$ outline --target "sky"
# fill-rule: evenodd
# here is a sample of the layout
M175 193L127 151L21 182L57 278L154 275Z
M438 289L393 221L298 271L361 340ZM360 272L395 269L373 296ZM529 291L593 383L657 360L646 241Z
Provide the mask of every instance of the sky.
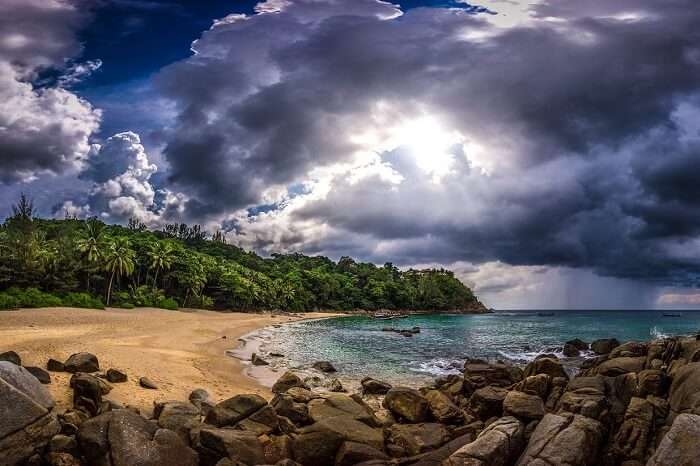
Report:
M400 267L448 267L488 305L499 309L552 308L700 308L700 11L693 0L486 0L474 4L458 0L381 1L377 0L3 0L0 4L0 182L1 216L22 191L33 198L43 216L96 216L115 224L135 217L156 229L169 222L199 223L210 231L222 229L230 242L263 254L298 251L338 258L345 255L380 264L389 261Z

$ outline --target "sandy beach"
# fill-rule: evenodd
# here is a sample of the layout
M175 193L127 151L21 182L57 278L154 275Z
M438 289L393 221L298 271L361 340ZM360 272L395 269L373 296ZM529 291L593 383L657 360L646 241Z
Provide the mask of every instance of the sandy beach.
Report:
M22 357L23 365L45 367L49 357L63 361L73 353L85 351L93 353L98 357L101 369L116 368L126 372L129 378L128 382L116 384L107 398L150 412L154 401L187 399L188 394L195 388L205 388L215 401L241 393L257 393L267 398L271 395L268 389L243 373L243 364L238 360L225 354L226 350L235 349L239 344L238 338L259 328L309 318L330 317L334 314L310 313L294 316L274 316L270 314L226 313L191 309L176 311L147 308L129 310L117 309L95 310L64 308L47 308L0 312L0 352L14 350ZM52 382L48 387L61 409L71 406L71 391L68 386L70 374L52 372ZM138 379L144 375L159 385L157 390L143 389L138 384Z

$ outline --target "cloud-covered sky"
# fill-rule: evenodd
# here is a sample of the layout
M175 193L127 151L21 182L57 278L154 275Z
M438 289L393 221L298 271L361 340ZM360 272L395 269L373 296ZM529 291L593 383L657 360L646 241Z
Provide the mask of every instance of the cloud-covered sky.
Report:
M21 190L32 195L46 215L96 215L115 223L135 216L154 227L170 221L195 222L226 230L230 241L263 253L297 251L412 266L437 265L453 268L490 306L511 308L698 307L700 297L700 20L694 0L522 0L484 0L476 5L457 0L390 2L375 0L270 0L259 2L214 1L195 9L190 2L147 0L11 0L0 3L0 195L9 203Z

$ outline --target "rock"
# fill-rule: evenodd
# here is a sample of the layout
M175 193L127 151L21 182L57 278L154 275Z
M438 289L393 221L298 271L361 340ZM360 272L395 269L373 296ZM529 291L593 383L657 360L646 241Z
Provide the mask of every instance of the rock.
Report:
M527 446L517 462L517 466L540 465L595 466L601 463L597 460L603 435L603 427L601 423L593 419L578 415L564 415L546 414L537 426L531 436Z
M53 372L64 372L65 368L63 363L54 359L49 359L47 363L47 370Z
M307 403L311 401L311 400L321 398L320 395L308 389L299 387L293 387L288 390L285 393L293 398L294 402Z
M563 352L564 356L569 357L574 357L579 356L580 352L580 350L575 346L567 342L567 343L564 344L563 348Z
M330 362L326 361L318 361L313 364L313 368L325 373L332 373L337 371L336 369Z
M292 461L291 459L293 455L292 448L292 440L290 436L286 435L275 435L271 436L266 436L260 437L263 448L266 464L277 464L282 461Z
M648 395L659 396L664 396L670 386L670 381L667 375L662 370L648 369L639 372L638 377L639 396L644 397Z
M620 357L612 359L608 359L595 368L596 373L606 376L614 377L622 374L639 372L643 370L646 359L643 355L640 357Z
M251 361L252 365L257 366L264 366L269 365L269 363L255 353L253 353L251 357Z
M286 392L290 388L295 387L299 387L308 389L308 387L297 375L290 371L286 371L274 384L271 389L273 393L282 393Z
M500 417L502 414L503 402L507 394L507 390L503 388L488 386L476 390L469 399L469 409L481 419L484 420L494 417Z
M119 466L168 466L176 464L180 466L198 466L198 455L184 443L176 433L166 429L161 429L154 423L129 410L117 410L102 414L83 423L79 429L78 438L81 449L89 464Z
M228 457L233 460L237 460L247 465L257 465L265 463L265 457L263 447L255 433L231 429L213 428L203 428L199 433L199 441L202 446L213 451L220 457Z
M474 441L460 448L441 464L444 466L509 466L516 460L524 445L524 425L514 417L504 417L497 420L483 430Z
M671 410L675 413L685 413L700 414L700 362L696 362L687 364L679 368L676 372L671 385L668 398Z
M76 353L70 356L64 364L64 370L70 373L82 372L85 373L91 373L99 371L99 363L97 357L90 353L82 352L80 353Z
M232 426L267 405L267 401L259 395L253 394L244 394L235 396L219 403L209 412L205 419L206 423L214 425L218 427L228 426Z
M590 377L578 377L571 380L567 386L566 390L558 402L559 410L582 415L588 417L599 420L603 418L608 411L610 406L604 377L599 375Z
M589 349L589 344L586 342L578 338L575 338L575 339L567 341L568 342L564 343L570 345L580 351L584 351Z
M122 383L127 381L127 375L123 372L117 369L111 368L106 371L106 379L111 383Z
M190 393L188 398L190 402L196 406L201 406L202 403L209 400L209 394L205 389L199 388L194 390Z
M693 414L680 414L675 419L670 429L662 439L654 454L646 464L649 466L694 466L699 463L700 453L700 442L697 441L700 436L700 416Z
M633 342L627 342L614 348L610 353L609 356L610 359L621 357L635 357L644 356L646 357L648 349L648 345L645 343L636 342L632 341Z
M607 354L611 352L615 348L620 345L619 340L612 338L610 339L599 339L592 342L590 346L591 350L597 354Z
M537 395L544 400L546 400L550 390L550 386L552 378L546 374L539 374L537 375L527 377L512 387L513 390L515 390L533 395Z
M558 377L563 377L568 379L568 375L559 360L547 357L536 359L528 364L523 371L523 377L527 377L540 374L546 374L553 378Z
M81 462L71 454L66 452L52 452L46 455L47 466L81 466Z
M381 430L373 428L348 416L340 416L317 422L300 430L293 443L294 459L302 464L317 465L332 464L340 447L344 441L350 441L368 445L379 450L383 449L384 438Z
M8 351L6 352L0 353L0 361L5 361L10 362L16 365L21 366L21 357L14 351Z
M0 361L0 463L4 466L15 466L23 463L38 451L42 450L53 436L59 433L61 426L52 411L54 402L46 388L32 375L24 368L8 361Z
M341 416L350 417L366 424L372 427L380 427L381 423L375 416L373 412L364 405L360 404L351 397L347 395L337 394L329 394L325 398L311 400L308 404L308 412L313 422L317 422L328 419Z
M182 438L185 443L189 444L190 438L190 431L194 428L200 425L200 411L195 405L185 402L169 401L156 403L154 406L153 418L157 420L159 427L170 430L178 434Z
M345 441L341 446L336 455L335 462L335 466L353 466L366 461L375 460L388 460L389 458L386 454L379 450L368 445L355 442Z
M329 391L333 392L344 393L348 391L343 387L343 386L339 379L335 378L329 382L328 387Z
M369 377L364 377L361 381L362 390L364 394L368 394L381 395L386 394L393 387L389 384Z
M29 366L24 368L41 382L39 383L46 384L50 384L51 382L50 374L48 372L41 368L33 366Z
M234 424L236 429L248 431L256 433L257 435L270 434L273 432L279 431L279 420L276 411L272 406L266 405L247 417Z
M497 387L508 387L522 380L523 374L521 370L517 367L501 363L489 363L479 360L467 360L464 366L464 391L468 396L475 390L489 385Z
M418 424L395 424L389 427L387 431L388 451L394 456L399 457L414 456L438 448L450 440L450 436L445 426L437 423L420 423Z
M464 419L464 415L461 409L454 404L450 398L439 390L428 390L424 396L428 403L430 411L434 418L438 421L445 424L458 423Z
M61 434L58 434L51 438L47 449L51 452L61 452L76 453L78 445L75 437Z
M411 423L427 422L430 413L428 401L417 390L405 387L395 387L388 391L383 402L383 406L389 410L392 414L401 420Z
M103 391L100 379L89 374L82 373L78 373L70 378L70 387L73 388L73 403L75 408L83 411L90 416L95 416L101 413L103 401L102 397Z
M510 415L519 418L529 420L540 419L545 415L543 399L538 396L516 391L509 391L504 400L503 401L503 411L504 415Z
M270 404L274 407L279 416L283 416L287 418L297 425L304 425L309 424L312 422L310 418L307 405L301 402L296 402L293 397L287 394L278 394L273 399Z
M625 413L624 420L617 432L613 441L611 450L616 459L620 463L627 461L637 461L641 463L645 460L648 445L654 420L654 405L645 399L633 397Z
M139 380L139 385L144 388L149 389L158 389L158 386L152 381L149 378L145 377L140 377Z

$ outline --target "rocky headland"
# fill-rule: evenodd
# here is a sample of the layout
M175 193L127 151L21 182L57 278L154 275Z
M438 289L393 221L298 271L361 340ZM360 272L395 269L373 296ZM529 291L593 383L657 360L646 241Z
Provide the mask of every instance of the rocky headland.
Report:
M214 401L204 389L194 390L186 400L158 401L149 412L109 399L110 390L134 377L118 369L101 367L97 354L76 353L64 361L49 359L44 367L23 367L19 354L9 351L0 355L0 460L2 466L36 465L61 466L238 466L250 465L307 466L395 465L441 466L614 466L687 466L700 464L700 335L621 344L613 339L588 343L576 340L567 343L569 352L591 351L597 355L586 359L572 378L554 355L542 355L522 368L498 361L466 360L462 374L440 378L420 389L396 386L366 376L358 393L347 393L340 382L318 393L296 374L288 371L273 385L271 400L257 394L241 394ZM73 406L58 409L45 387L57 373L69 373ZM318 362L316 369L329 374L336 372L331 360ZM149 380L138 379L142 390L159 390L158 385Z

